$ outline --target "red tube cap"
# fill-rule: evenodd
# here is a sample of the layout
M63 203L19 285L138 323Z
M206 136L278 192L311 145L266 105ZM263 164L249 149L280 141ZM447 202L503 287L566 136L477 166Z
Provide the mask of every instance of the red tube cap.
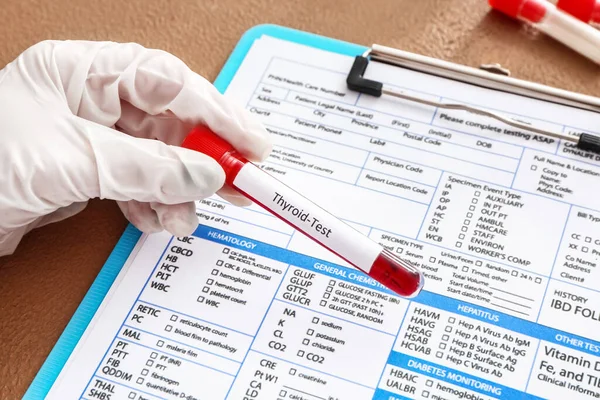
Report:
M596 8L596 0L559 0L555 6L560 9L578 19L583 21L587 23L591 20L594 13L594 9Z
M547 4L546 0L488 0L490 6L495 9L513 18L526 20L533 23L537 23L545 16Z

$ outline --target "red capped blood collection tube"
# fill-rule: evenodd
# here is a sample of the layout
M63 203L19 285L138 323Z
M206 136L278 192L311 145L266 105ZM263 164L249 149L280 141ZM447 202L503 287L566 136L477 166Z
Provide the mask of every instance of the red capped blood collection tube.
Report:
M192 130L182 143L182 147L201 152L216 160L224 170L226 175L226 185L230 186L263 208L290 225L295 229L326 248L392 291L403 297L414 297L422 290L424 279L420 271L409 263L397 257L393 253L313 203L242 156L226 141L204 126L199 126Z
M541 31L593 61L600 64L600 32L591 26L583 22L566 12L558 8L551 2L544 0L488 0L490 6L495 9L513 18L523 21Z

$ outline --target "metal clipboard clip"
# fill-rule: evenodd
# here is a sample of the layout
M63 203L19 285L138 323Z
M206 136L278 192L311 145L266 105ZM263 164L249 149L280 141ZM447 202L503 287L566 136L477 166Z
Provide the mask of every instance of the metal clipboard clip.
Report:
M515 94L568 106L600 113L600 98L580 94L510 77L510 72L497 64L483 65L478 69L375 44L361 56L356 56L346 81L347 85L350 90L377 97L385 95L440 108L454 110L460 110L492 118L514 127L538 134L573 143L580 149L600 154L600 136L582 132L580 136L574 136L546 129L539 128L527 123L496 112L464 104L431 101L404 93L374 80L364 78L365 71L370 61L379 62L397 66L482 87Z

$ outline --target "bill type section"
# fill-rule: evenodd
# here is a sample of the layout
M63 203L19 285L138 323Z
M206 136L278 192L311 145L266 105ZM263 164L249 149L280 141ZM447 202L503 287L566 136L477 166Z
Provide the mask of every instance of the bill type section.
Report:
M346 90L345 79L353 58L266 37L256 40L225 94L264 122L275 143L273 153L260 167L385 247L419 267L427 277L423 292L411 301L401 298L258 207L237 208L216 197L197 202L198 230L190 237L173 237L164 232L142 237L52 388L49 399L319 400L492 399L600 399L600 198L600 158L567 144L506 126L493 120L459 111L447 111L391 98L371 98ZM366 74L402 91L436 100L476 104L528 122L577 135L599 128L600 117L593 113L472 86L374 62Z

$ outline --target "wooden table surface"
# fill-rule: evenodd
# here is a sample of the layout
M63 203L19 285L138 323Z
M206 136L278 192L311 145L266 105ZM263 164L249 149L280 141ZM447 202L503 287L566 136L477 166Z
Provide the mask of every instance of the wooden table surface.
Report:
M254 25L268 23L283 25L365 45L377 43L472 66L497 62L510 69L514 76L592 95L600 93L600 68L562 45L495 12L490 11L486 0L373 0L366 1L316 0L205 0L109 0L94 2L79 0L3 0L0 9L0 65L4 66L30 45L45 39L75 39L135 42L172 52L212 82L242 34ZM21 398L74 312L126 226L126 221L113 201L92 200L86 210L73 218L34 231L26 237L14 255L0 258L0 399L10 400Z

